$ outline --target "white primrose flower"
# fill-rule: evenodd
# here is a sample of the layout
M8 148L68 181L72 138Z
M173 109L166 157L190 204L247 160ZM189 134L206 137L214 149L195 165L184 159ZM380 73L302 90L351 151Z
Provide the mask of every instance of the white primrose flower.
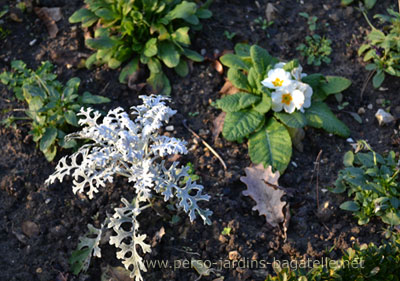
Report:
M281 68L277 68L269 71L267 75L267 78L262 81L261 83L266 87L272 89L279 89L279 88L288 86L292 83L291 74Z
M82 131L68 135L66 139L85 139L90 141L70 156L63 157L59 162L54 173L46 180L46 184L51 184L58 180L62 182L66 175L71 175L73 179L73 193L85 193L89 199L106 187L107 182L111 183L116 175L127 177L132 186L132 195L136 195L133 201L121 199L125 207L117 208L109 223L103 224L114 231L114 235L110 237L109 243L118 247L117 258L121 259L127 270L131 271L130 277L138 281L143 280L141 272L147 270L142 258L136 249L140 247L143 254L150 252L150 245L144 242L146 234L139 234L139 223L137 219L141 211L153 205L150 200L154 194L158 194L166 201L172 199L177 209L183 209L188 215L192 223L199 215L205 224L211 224L210 217L212 213L209 209L203 209L198 205L200 201L209 201L210 196L202 193L203 187L190 179L189 168L179 166L178 161L168 165L162 158L169 155L187 153L186 142L175 138L159 135L158 130L177 112L164 104L168 97L151 95L153 96L139 96L143 101L142 105L132 107L132 114L137 116L134 120L130 119L128 114L121 108L111 109L103 119L99 112L82 108L79 114L82 118L78 122L83 126ZM120 226L130 222L132 226L129 231ZM97 230L96 234L100 238L102 230ZM125 238L130 237L129 243Z
M283 108L289 114L293 113L296 109L301 110L305 101L305 97L303 92L296 88L296 83L292 83L285 87L281 87L272 93L272 110L276 112L280 112Z
M301 65L299 63L299 66L295 68L291 71L291 74L292 76L295 80L299 81L303 80L301 79L307 76L307 74L306 73L302 73L303 69Z
M304 103L300 111L304 112L304 109L302 108L309 108L311 105L311 99L313 94L313 90L311 86L305 83L299 82L296 83L296 88L302 92L303 92L305 99L304 98Z

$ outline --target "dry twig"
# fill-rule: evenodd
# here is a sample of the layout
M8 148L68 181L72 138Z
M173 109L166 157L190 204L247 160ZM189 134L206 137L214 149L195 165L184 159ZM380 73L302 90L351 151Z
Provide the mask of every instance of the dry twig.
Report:
M205 141L195 132L190 128L189 128L187 124L187 120L186 119L182 121L182 122L185 128L190 132L204 144L217 158L221 163L225 171L226 169L227 171L227 167L224 161L220 155Z
M316 196L317 206L317 210L319 210L319 176L320 158L323 151L321 149L318 154L314 163L314 168L312 176L310 182L310 186L312 182L314 177L315 172L317 173L316 176Z

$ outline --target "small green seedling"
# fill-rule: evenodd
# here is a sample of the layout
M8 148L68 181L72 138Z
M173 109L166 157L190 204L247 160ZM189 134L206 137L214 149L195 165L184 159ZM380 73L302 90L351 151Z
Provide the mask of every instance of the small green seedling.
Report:
M129 77L135 74L144 64L150 72L147 82L152 93L156 93L169 95L171 91L170 82L163 70L163 65L174 70L179 75L183 77L187 75L189 71L188 60L199 62L205 60L202 56L189 48L191 44L190 31L195 30L200 30L202 26L199 20L211 18L212 14L207 8L212 1L207 1L203 6L199 6L195 1L169 0L137 0L133 1L123 0L109 0L105 1L91 0L85 0L85 6L74 13L69 19L70 23L81 23L83 28L94 27L94 37L85 40L85 45L96 52L86 60L86 65L89 69L93 65L101 65L105 64L112 69L123 67L120 73L119 79L121 83L128 83Z
M41 66L35 71L27 68L27 66L22 60L12 61L11 66L14 72L4 72L0 74L0 82L8 86L14 93L17 99L28 103L28 108L23 110L26 116L22 117L10 116L1 122L8 127L18 120L29 120L31 127L30 135L31 134L48 161L52 161L57 153L57 147L68 148L72 148L77 146L76 140L65 141L64 136L71 131L71 127L78 127L78 119L77 114L82 106L109 102L109 99L101 96L93 95L88 92L84 92L82 96L78 94L78 90L80 83L80 79L75 77L69 80L64 87L57 79L57 75L53 73L53 65L49 62L43 62Z
M10 31L2 26L2 24L5 22L1 19L8 13L9 9L9 7L6 5L2 7L0 11L0 39L2 40L6 38L10 33Z
M363 14L372 29L367 36L368 42L364 44L359 48L358 53L359 56L364 56L364 62L371 62L366 65L366 69L375 73L372 80L374 88L379 88L385 79L385 73L393 76L400 77L400 44L398 44L400 36L400 13L388 8L388 15L375 15L374 18L378 18L382 23L388 23L382 30L375 28L369 20L364 10Z
M355 2L360 2L360 4L363 4L368 10L373 8L375 5L377 1L378 0L341 0L341 5L346 6L353 4Z
M221 233L222 235L226 235L229 236L231 232L232 229L229 227L224 227L223 231Z
M350 151L345 154L343 163L347 167L340 171L338 178L335 183L336 188L330 190L335 193L340 193L347 192L348 197L353 197L353 201L347 201L339 205L341 209L353 212L360 225L367 224L372 217L378 217L385 223L391 225L400 225L400 182L398 176L400 171L399 164L399 160L394 151L389 152L386 158L377 153L364 141L359 141L356 153ZM364 148L368 149L370 152L359 152Z
M315 31L317 28L317 24L318 18L315 16L311 16L307 13L306 12L303 12L299 13L299 15L307 19L307 23L310 31Z
M300 267L296 269L291 269L290 266L285 267L273 264L273 268L277 276L268 275L266 281L279 281L283 280L290 281L325 280L337 281L342 280L378 281L383 280L399 280L400 272L400 240L400 234L392 232L388 240L383 240L379 247L373 243L365 244L360 245L356 244L343 252L343 256L337 260L332 260L328 259L322 265L317 264L305 271L306 266L302 267L300 262Z
M236 35L236 33L234 32L230 32L227 30L224 31L224 35L228 40L232 40Z
M261 16L257 18L254 21L254 23L260 26L262 30L266 31L268 28L274 24L274 21L267 21L267 19L263 18Z
M300 44L296 49L300 52L303 57L307 59L307 64L311 65L320 66L324 62L328 64L331 62L330 56L332 52L331 44L332 42L331 40L321 36L317 34L314 34L310 36L306 36L306 44Z

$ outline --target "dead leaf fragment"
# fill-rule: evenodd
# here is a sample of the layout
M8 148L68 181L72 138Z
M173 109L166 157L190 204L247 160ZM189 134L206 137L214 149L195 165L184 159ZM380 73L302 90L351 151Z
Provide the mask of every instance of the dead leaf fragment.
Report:
M225 84L223 86L220 90L219 92L220 94L231 95L240 92L240 90L233 85L229 80L226 80Z
M35 236L39 234L39 228L37 224L31 221L24 221L21 226L22 231L26 236L30 237Z
M130 277L130 272L123 267L112 267L107 265L106 267L102 267L102 272L103 272L101 276L101 281L132 281L132 279Z
M36 7L35 6L34 11L40 20L41 19L44 23L48 31L50 38L55 38L59 30L56 24L56 21L60 20L62 17L60 8L50 8L44 7L40 8Z
M9 12L9 16L13 21L21 23L23 20L23 15L22 11L16 8L10 8Z
M266 14L267 21L269 21L269 22L273 20L274 20L275 16L275 12L277 12L277 10L273 4L269 3L267 3L265 14Z
M265 215L267 222L274 227L278 227L279 223L283 222L285 217L283 213L283 209L287 202L280 200L285 193L282 189L275 189L272 185L278 186L278 180L280 176L279 172L273 173L271 165L264 169L262 162L256 166L245 168L246 176L239 179L247 185L247 190L243 191L243 195L251 197L257 204L253 208L254 211L258 211L260 215ZM271 184L267 185L265 182Z
M55 281L68 281L69 274L68 273L64 273L60 272L59 273L56 277Z
M223 66L218 60L214 60L213 62L213 66L216 71L220 74L223 74L224 71Z
M287 239L287 231L289 226L290 218L291 220L290 208L290 204L288 203L285 207L285 218L283 224L283 237L285 242Z
M213 121L212 138L214 142L218 137L221 132L222 132L223 128L224 120L225 120L226 112L221 112Z

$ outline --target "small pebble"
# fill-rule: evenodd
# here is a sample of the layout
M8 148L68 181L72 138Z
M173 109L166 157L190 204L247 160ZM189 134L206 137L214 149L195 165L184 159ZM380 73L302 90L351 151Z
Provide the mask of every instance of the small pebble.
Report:
M345 140L349 143L354 143L354 140L351 138L349 138Z
M34 39L28 43L30 44L28 45L33 46L37 41L37 39Z
M238 260L240 255L238 252L239 251L230 251L228 255L230 261L231 260Z
M51 202L51 198L47 198L45 201L45 204L49 204Z
M361 115L365 113L365 111L364 107L360 107L357 112L360 116Z
M173 131L174 130L174 126L172 125L170 125L165 128L167 132L168 131Z
M293 166L297 168L298 166L296 162L292 161L291 163Z
M379 125L381 126L385 124L391 123L391 122L395 121L395 118L389 113L382 109L380 109L376 112L375 116L378 121Z
M373 109L373 105L371 104L370 104L366 107L371 110Z

